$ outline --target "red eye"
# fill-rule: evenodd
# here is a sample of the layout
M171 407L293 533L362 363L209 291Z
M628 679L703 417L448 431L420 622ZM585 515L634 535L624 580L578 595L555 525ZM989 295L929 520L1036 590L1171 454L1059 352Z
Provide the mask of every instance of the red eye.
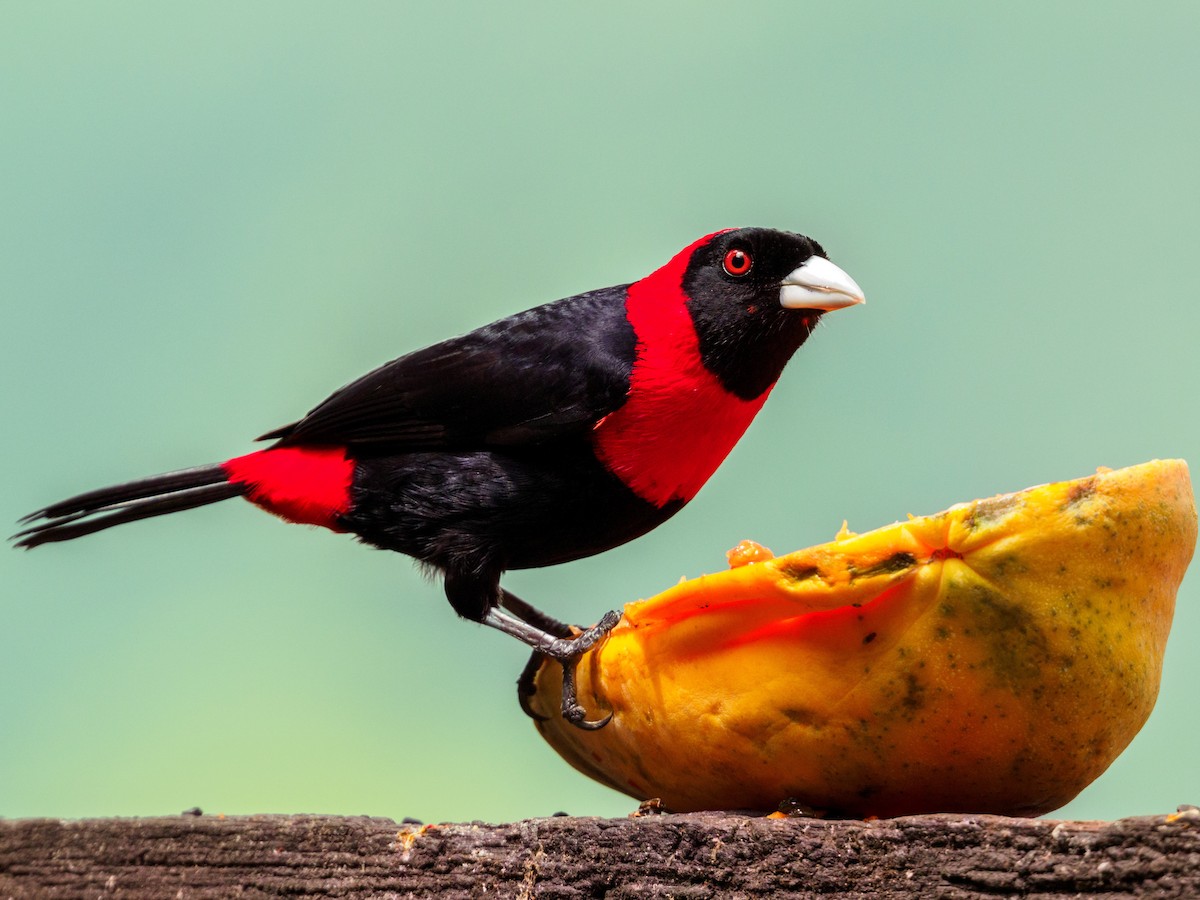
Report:
M743 276L749 272L752 266L752 258L748 252L738 249L734 249L727 252L724 258L723 265L724 269L729 275L737 277Z

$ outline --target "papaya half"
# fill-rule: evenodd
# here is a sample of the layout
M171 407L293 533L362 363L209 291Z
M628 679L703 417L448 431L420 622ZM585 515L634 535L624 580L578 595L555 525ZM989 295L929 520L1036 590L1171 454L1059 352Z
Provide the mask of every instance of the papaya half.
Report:
M656 798L673 811L712 809L773 810L784 803L839 816L891 816L940 810L1036 816L1064 805L1108 767L1146 721L1156 698L1175 596L1196 544L1197 516L1186 462L1168 459L1001 495L857 535L843 529L833 542L781 556L739 550L735 568L683 582L649 599L626 605L621 622L577 667L578 696L593 719L611 711L607 726L588 732L564 722L559 712L561 667L543 663L529 704L540 733L573 767L640 800Z

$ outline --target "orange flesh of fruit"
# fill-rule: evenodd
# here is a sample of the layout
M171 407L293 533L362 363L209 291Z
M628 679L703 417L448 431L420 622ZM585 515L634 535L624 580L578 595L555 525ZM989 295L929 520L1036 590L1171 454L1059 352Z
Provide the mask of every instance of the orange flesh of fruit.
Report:
M833 542L778 557L746 551L730 557L739 567L681 583L648 600L626 605L621 623L578 666L578 696L593 719L611 710L613 721L595 732L565 724L558 711L561 676L558 664L541 666L532 707L547 718L536 727L564 758L587 775L639 799L660 798L668 809L773 809L786 800L838 815L887 816L944 810L1035 816L1060 807L1103 772L1139 730L1153 708L1177 590L1196 542L1196 512L1186 464L1177 460L1150 463L982 500L856 536L844 530Z

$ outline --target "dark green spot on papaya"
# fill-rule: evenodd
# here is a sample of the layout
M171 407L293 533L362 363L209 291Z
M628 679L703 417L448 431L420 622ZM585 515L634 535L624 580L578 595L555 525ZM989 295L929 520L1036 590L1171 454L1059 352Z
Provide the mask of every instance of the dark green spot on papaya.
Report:
M1096 489L1095 482L1095 476L1089 478L1083 479L1075 483L1070 487L1065 505L1068 509L1072 507L1085 502L1094 495Z
M816 711L807 708L793 707L787 707L779 711L790 721L796 724L816 728L820 728L823 724L824 720Z
M909 672L906 676L906 692L901 702L904 708L912 714L926 705L926 690L924 684L916 677L915 673Z
M1007 494L978 501L972 506L970 512L964 521L967 528L972 529L1001 520L1021 505L1020 494Z
M909 552L898 552L864 569L856 569L851 567L850 572L852 581L854 578L893 574L907 570L916 564L916 558Z
M786 563L780 566L779 570L784 576L793 581L803 581L815 578L820 577L820 572L817 567Z
M956 602L962 605L964 615L974 625L973 630L987 650L983 665L990 671L997 682L1014 691L1034 688L1041 680L1043 666L1052 664L1048 639L1028 610L1012 602L989 586L977 583L958 586Z

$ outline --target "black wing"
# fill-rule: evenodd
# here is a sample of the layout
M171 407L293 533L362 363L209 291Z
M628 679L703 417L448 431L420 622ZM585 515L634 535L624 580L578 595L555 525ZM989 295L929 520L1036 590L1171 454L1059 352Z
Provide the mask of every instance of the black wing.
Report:
M277 439L281 445L327 443L402 450L458 449L537 443L587 431L604 416L621 406L627 396L636 338L625 314L626 285L582 294L519 313L469 333L395 359L339 390L299 421L264 435L261 439Z

